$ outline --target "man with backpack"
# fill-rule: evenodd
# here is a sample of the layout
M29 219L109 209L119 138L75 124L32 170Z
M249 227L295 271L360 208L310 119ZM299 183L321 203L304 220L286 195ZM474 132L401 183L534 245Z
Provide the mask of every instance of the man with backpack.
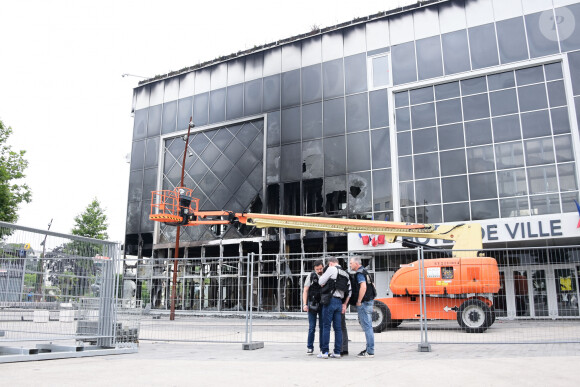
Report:
M323 273L323 264L322 260L316 260L313 264L313 270L307 278L304 284L303 299L303 310L308 312L309 328L307 342L307 355L312 355L314 350L314 342L317 318L319 323L319 344L322 344L322 305L320 304L321 298L321 287L319 284L319 278Z
M354 256L350 258L349 263L351 270L355 272L352 288L351 305L356 305L357 307L359 322L365 333L366 343L366 348L357 355L357 357L364 358L370 358L374 357L374 333L372 325L372 318L374 299L376 296L376 290L369 274L362 265L360 257Z
M323 306L322 317L323 322L322 327L321 352L317 357L322 359L335 358L340 358L342 349L342 338L341 323L342 315L346 310L351 294L351 287L349 275L338 265L338 259L331 256L328 260L328 266L323 274L319 279L319 283L322 287L322 291L321 302ZM330 331L331 323L335 332L334 349L333 353L329 354Z

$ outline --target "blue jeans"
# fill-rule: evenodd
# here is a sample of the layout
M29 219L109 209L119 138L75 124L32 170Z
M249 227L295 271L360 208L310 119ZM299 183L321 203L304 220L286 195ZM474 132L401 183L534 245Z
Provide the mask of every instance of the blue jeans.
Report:
M322 327L321 352L324 353L329 353L330 334L331 322L335 333L334 348L334 354L341 354L342 344L341 319L342 311L342 301L338 298L332 297L329 305L323 306L322 313L322 318L323 322Z
M372 326L372 317L374 300L369 300L371 301L362 302L361 306L357 308L358 312L359 322L365 334L366 340L366 350L368 354L374 354L374 334Z
M314 341L316 328L316 324L317 318L319 323L319 346L322 341L322 308L318 308L320 309L316 312L308 312L309 327L308 334L307 344L307 348L312 349L314 348Z

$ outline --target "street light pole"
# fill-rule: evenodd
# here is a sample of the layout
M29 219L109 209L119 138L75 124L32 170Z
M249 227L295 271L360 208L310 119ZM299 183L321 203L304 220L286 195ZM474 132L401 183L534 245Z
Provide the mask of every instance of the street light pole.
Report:
M175 318L175 308L177 289L177 282L178 260L179 255L180 233L181 228L178 224L176 232L176 240L174 252L173 276L172 281L173 283L171 295L171 300L170 319L172 322ZM186 158L188 147L189 138L191 130L194 126L192 119L190 116L190 121L188 127L188 131L187 136L185 140L185 148L183 156L181 175L180 186L178 187L184 187L184 170Z

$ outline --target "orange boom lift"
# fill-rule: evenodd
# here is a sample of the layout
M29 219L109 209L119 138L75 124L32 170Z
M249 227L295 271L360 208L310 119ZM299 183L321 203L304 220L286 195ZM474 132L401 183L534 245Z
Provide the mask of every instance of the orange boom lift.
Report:
M499 291L500 284L496 259L487 257L479 257L478 253L482 248L481 226L476 223L453 225L418 224L383 221L246 213L234 213L230 211L199 211L199 199L192 198L193 190L185 187L178 187L174 190L152 191L150 220L176 226L221 225L240 223L261 228L271 227L384 235L387 243L393 243L400 237L414 237L455 241L451 257L424 260L425 293L427 297L425 315L427 319L457 320L459 324L467 333L482 333L496 320L493 308L493 295ZM393 297L375 299L375 309L373 324L375 332L397 327L404 320L420 319L419 293L420 285L419 261L415 261L400 268L393 276L390 283Z

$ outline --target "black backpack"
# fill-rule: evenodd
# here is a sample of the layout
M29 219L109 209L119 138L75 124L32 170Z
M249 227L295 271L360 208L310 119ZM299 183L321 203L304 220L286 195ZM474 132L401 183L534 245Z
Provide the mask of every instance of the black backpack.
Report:
M349 301L349 305L356 305L358 298L360 289L360 285L357 279L357 272L353 273L354 274L349 274L350 278L351 286L352 293ZM365 278L367 286L367 291L365 295L362 300L367 301L374 299L376 296L376 290L374 284L371 279L369 274L364 268L362 272Z

